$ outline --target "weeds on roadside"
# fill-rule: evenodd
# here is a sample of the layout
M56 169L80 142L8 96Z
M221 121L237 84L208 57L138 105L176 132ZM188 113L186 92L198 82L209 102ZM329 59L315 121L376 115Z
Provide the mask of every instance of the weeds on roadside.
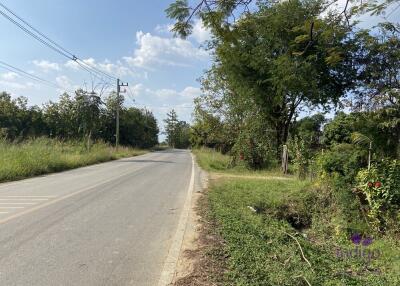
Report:
M125 157L143 154L147 151L124 147L121 147L117 150L106 143L100 142L96 142L88 150L86 142L78 141L66 141L44 138L38 138L20 142L9 142L5 140L0 140L0 182L9 181L59 171L66 170Z

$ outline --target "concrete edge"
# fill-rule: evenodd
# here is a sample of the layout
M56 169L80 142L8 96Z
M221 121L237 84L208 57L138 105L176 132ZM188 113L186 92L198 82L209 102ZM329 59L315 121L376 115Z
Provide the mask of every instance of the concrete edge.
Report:
M164 263L163 269L159 280L157 286L165 286L170 285L173 281L177 263L180 255L181 250L187 223L191 206L192 194L194 190L194 179L195 175L194 156L190 152L192 160L192 168L191 177L188 190L187 195L181 215L179 221L177 230L174 236L172 244L169 250L168 255Z

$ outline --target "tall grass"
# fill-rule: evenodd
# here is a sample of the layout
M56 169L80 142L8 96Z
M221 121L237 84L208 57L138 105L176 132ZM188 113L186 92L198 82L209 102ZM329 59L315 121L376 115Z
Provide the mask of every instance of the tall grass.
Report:
M121 147L117 150L109 145L102 142L97 142L88 149L86 143L78 141L63 141L45 138L39 138L17 143L10 142L3 140L0 141L0 182L15 180L38 175L66 170L125 157L140 155L147 151L124 147Z

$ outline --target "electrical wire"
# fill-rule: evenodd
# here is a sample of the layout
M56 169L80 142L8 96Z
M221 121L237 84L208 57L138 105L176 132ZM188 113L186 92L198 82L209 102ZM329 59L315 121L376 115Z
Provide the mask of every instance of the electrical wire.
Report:
M12 72L16 72L16 73L29 78L33 80L49 86L64 90L69 92L74 93L74 91L71 91L55 83L51 82L47 80L31 74L21 69L11 65L3 61L0 61L0 67L10 71Z
M398 5L394 8L392 10L389 14L385 16L386 19L390 17L400 6L400 4Z
M2 11L0 9L0 14L8 20L14 24L29 35L54 51L67 58L78 63L81 68L85 65L85 70L89 72L89 69L92 75L96 75L96 77L101 78L105 76L111 79L117 80L117 78L85 62L75 55L67 50L34 27L21 17L19 16L13 11L2 3L0 1L0 6L16 18L25 25L31 29L31 31L25 27L20 23ZM34 31L35 33L31 32Z

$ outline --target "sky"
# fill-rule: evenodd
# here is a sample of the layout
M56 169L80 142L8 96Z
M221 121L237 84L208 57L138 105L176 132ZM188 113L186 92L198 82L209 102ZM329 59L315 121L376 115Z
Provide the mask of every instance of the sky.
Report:
M200 95L200 86L197 80L210 65L210 56L201 46L211 36L200 22L196 21L193 35L185 40L173 37L169 30L172 23L166 16L164 11L172 1L120 0L116 1L96 0L37 0L33 1L13 0L1 0L1 2L48 37L86 62L110 74L118 76L123 81L129 83L130 89L125 94L125 105L130 106L145 107L153 111L161 126L167 112L173 108L177 111L180 120L190 121L194 97ZM24 96L28 98L30 105L41 105L49 101L56 101L63 91L83 87L89 91L92 89L93 75L77 67L77 65L35 40L3 17L0 17L0 60L54 83L61 88L49 87L27 79L0 67L0 90L10 92L13 97ZM117 83L112 82L114 90ZM94 78L96 86L98 79Z
M129 83L129 89L125 96L125 105L130 106L145 107L154 113L161 127L167 112L173 108L177 111L179 119L190 122L194 98L201 94L200 86L197 80L211 64L210 54L201 47L205 40L210 39L210 34L199 21L195 22L193 33L187 40L176 38L168 31L172 23L166 16L164 12L172 0L147 1L143 0L120 0L116 1L104 0L37 0L33 1L19 0L0 0L4 4L51 39L89 64L116 76ZM93 81L93 75L79 68L72 62L35 40L3 17L0 17L0 60L54 83L59 87L49 87L27 79L0 67L0 91L6 91L15 96L27 96L30 105L41 105L49 101L56 101L64 90L74 90L81 87L90 91L97 81ZM367 16L361 25L368 26L377 22ZM400 8L391 15L392 20L400 18ZM112 89L117 83L112 82Z

